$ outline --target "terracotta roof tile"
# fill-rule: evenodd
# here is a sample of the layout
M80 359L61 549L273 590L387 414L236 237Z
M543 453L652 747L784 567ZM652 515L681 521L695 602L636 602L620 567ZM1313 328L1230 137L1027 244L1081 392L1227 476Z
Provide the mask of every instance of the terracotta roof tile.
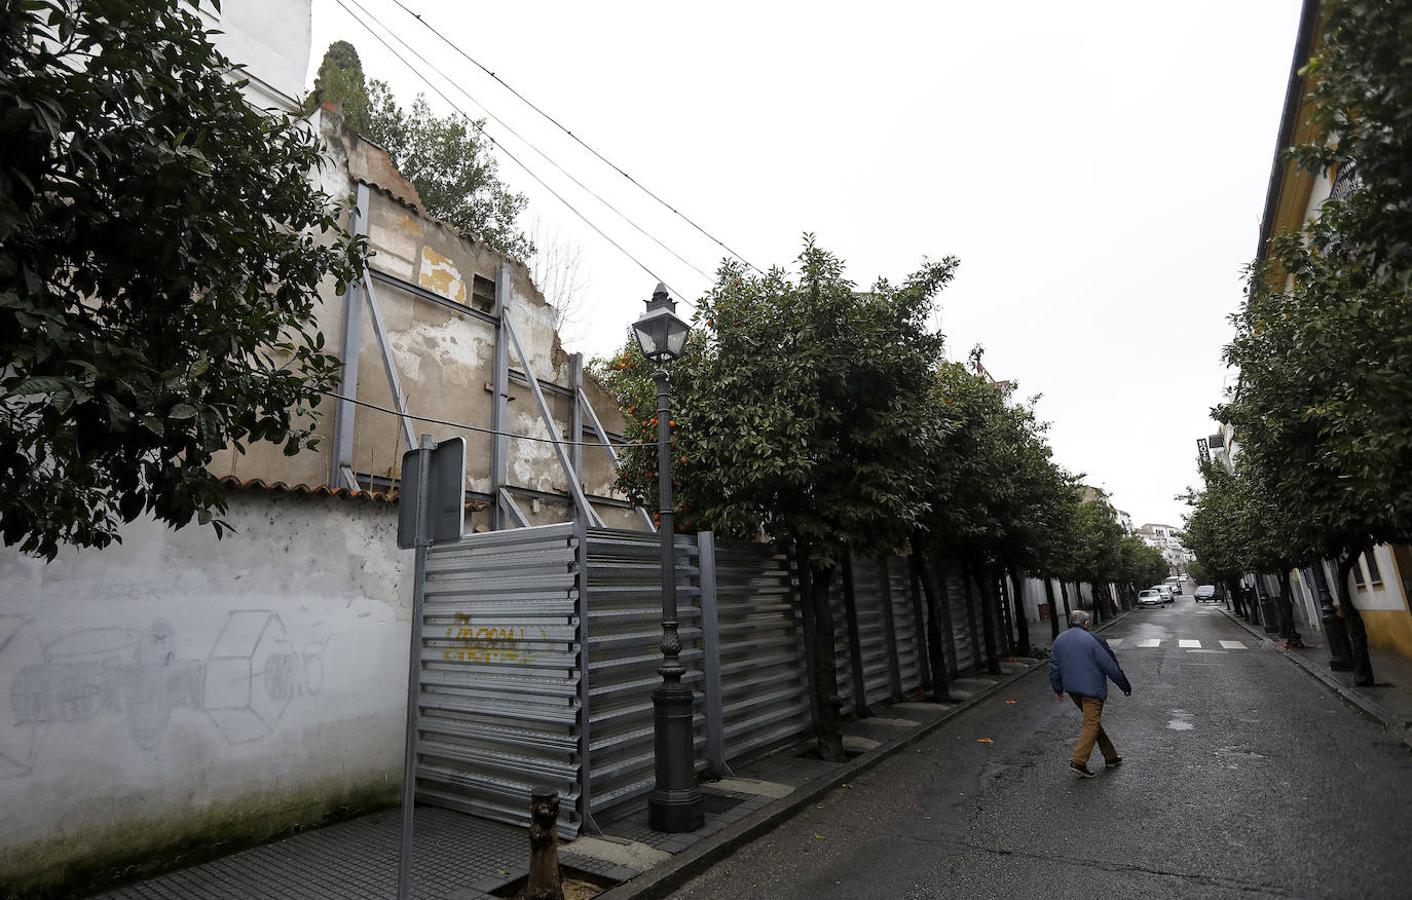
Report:
M334 497L366 502L395 504L399 491L371 491L321 485L312 486L304 483L291 485L282 481L270 482L260 479L241 480L235 476L224 476L219 480L226 488L287 495Z

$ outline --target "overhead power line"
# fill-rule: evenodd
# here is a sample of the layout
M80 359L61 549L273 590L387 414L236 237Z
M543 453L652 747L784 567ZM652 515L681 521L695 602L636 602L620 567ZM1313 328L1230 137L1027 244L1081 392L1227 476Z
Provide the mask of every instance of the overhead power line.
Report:
M345 396L334 391L320 390L317 392L330 398L394 416L407 418L415 421L441 425L484 434L503 436L509 439L551 444L572 445L587 447L610 447L614 449L638 447L658 447L657 441L645 442L611 442L572 440L566 438L544 437L520 434L449 420L401 412L395 409Z
M512 135L577 186L595 199L643 236L703 277L709 280L713 277L673 249L633 220L597 192L581 181L527 138L492 112L488 106L475 97L464 87L428 60L418 51L407 43L398 33L365 7L359 0L348 0L366 16L388 33L397 43L429 69L455 88L460 94L483 110L488 118Z
M583 213L478 124L462 107L450 98L435 84L396 50L375 30L342 0L335 0L339 5L389 52L396 57L422 82L453 109L467 119L478 132L596 233L655 280L662 283L673 294L681 298L680 293L671 288L664 279L595 224Z
M392 0L395 4L453 50L500 84L513 95L581 146L599 160L622 176L649 197L660 204L731 255L738 259L751 269L763 274L761 270L674 206L652 191L616 164L607 158L552 116L519 92L495 73L467 53L400 0Z

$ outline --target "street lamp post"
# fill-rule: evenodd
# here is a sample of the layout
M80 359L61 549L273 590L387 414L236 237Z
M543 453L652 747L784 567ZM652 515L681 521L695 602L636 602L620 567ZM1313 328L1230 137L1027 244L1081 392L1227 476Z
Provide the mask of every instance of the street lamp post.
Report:
M662 684L653 691L655 786L648 803L649 826L658 831L678 833L694 831L704 825L704 801L696 782L694 762L693 693L682 681L685 670L680 660L681 644L678 630L671 474L671 448L668 363L682 355L689 326L675 314L675 302L670 299L665 286L659 283L633 329L642 355L659 366L653 377L657 386L657 436L662 583Z

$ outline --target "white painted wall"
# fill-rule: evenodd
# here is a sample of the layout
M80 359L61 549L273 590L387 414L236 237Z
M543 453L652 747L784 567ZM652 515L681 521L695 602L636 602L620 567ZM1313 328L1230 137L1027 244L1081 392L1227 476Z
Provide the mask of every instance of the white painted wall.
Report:
M101 551L65 551L51 564L0 550L0 810L0 883L56 861L115 850L141 852L143 841L240 816L277 816L292 806L336 802L346 794L394 787L400 779L410 596L410 554L395 550L396 507L337 498L309 498L235 492L226 518L238 531L218 541L211 529L194 524L176 532L144 519L125 529L123 544Z
M223 0L218 13L213 6L203 3L201 10L209 28L222 32L213 36L213 43L233 61L244 66L251 83L245 92L255 106L296 112L305 92L305 81L309 67L312 27L312 0Z

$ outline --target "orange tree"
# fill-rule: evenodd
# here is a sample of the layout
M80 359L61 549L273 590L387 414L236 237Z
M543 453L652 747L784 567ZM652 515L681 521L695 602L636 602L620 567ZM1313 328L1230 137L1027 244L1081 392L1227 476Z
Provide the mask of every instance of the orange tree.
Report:
M802 589L814 619L815 681L820 754L829 759L843 759L830 587L847 554L876 555L894 551L906 541L914 521L924 512L923 463L939 427L927 398L933 372L940 359L943 338L926 327L937 294L953 277L956 259L928 262L898 285L882 279L864 292L843 276L844 262L806 237L794 277L779 268L756 275L733 263L722 264L715 286L698 303L687 351L672 367L674 491L683 529L706 528L737 538L765 537L792 542L799 549ZM597 375L614 391L630 424L629 436L645 445L654 442L652 369L630 342L616 358L594 364ZM650 508L656 497L656 455L651 445L625 451L620 486L637 501Z
M194 0L86 0L82 3L0 0L0 482L0 540L52 560L62 543L100 548L119 538L120 525L146 513L177 528L195 518L220 530L225 492L206 466L216 451L258 442L282 443L289 454L312 442L306 416L337 382L338 363L311 322L323 283L341 286L361 274L365 244L341 236L334 203L308 175L323 162L322 148L303 120L253 109L230 74L234 65L213 47Z

